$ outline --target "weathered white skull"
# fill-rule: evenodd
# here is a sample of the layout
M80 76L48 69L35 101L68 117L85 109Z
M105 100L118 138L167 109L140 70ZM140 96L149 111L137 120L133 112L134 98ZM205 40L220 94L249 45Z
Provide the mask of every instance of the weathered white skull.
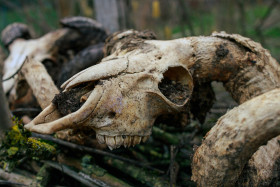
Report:
M163 114L180 112L187 103L192 92L193 86L192 78L189 72L182 62L183 56L190 52L184 50L181 55L168 49L174 48L184 45L182 40L176 40L172 41L143 41L141 45L137 44L137 48L126 48L117 50L111 55L103 59L101 63L84 70L71 78L62 85L63 90L62 95L75 90L84 90L77 100L83 105L76 111L63 116L59 110L59 105L64 104L55 101L51 104L29 124L24 127L35 132L50 134L63 129L87 127L90 127L96 131L96 136L100 143L106 143L110 149L120 147L121 145L128 146L138 144L141 140L145 141L151 135L152 126L156 118Z

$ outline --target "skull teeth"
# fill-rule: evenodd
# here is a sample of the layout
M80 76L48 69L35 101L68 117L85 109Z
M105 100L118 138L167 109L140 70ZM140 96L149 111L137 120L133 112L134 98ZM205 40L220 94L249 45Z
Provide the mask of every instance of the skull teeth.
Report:
M138 136L134 136L133 142L132 145L134 146L138 144L140 144L142 137Z
M110 150L112 150L116 148L116 145L115 138L111 136L105 136L105 139L106 143Z
M124 140L124 147L126 147L124 148L129 147L130 143L130 136L126 136Z
M145 136L142 138L142 142L145 143L149 138L149 136Z
M104 144L105 142L105 137L106 136L97 134L96 137L99 144Z
M123 145L125 148L128 147L133 146L133 147L138 144L140 144L141 140L142 142L146 142L148 140L149 136L130 136L126 135L120 136L109 136L97 134L96 137L99 143L102 144L106 144L110 150L112 150L118 148Z
M116 147L119 148L122 144L123 146L124 140L122 137L123 136L115 136Z

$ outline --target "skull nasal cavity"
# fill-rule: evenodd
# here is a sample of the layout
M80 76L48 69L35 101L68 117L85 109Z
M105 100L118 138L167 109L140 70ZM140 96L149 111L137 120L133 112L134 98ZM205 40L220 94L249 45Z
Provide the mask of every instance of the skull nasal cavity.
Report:
M175 104L180 105L184 104L186 100L190 97L192 90L192 81L190 77L189 73L185 68L181 67L169 67L167 71L163 73L163 78L159 84L159 89L165 97Z
M109 112L108 117L112 119L113 118L117 115L116 114L114 111L110 111L112 112Z

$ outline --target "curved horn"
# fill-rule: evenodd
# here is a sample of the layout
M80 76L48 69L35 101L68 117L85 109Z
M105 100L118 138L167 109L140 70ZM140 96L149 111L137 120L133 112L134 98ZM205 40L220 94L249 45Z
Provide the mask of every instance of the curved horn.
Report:
M275 89L271 91L250 100L235 108L220 118L214 127L209 131L200 147L196 151L193 158L192 171L193 174L192 179L200 186L230 186L235 184L244 166L258 148L272 138L280 134L280 118L279 114L280 110L280 89Z
M35 118L29 124L25 125L25 128L31 131L39 133L47 134L51 134L59 130L70 128L74 125L81 123L87 119L94 111L99 101L102 96L103 91L102 87L98 86L96 86L96 87L90 95L88 99L82 107L77 111L73 113L71 113L59 119L57 118L60 116L54 115L58 112L56 108L52 103ZM81 114L83 115L81 118ZM53 115L54 112L55 114Z
M128 63L127 59L123 58L119 58L117 59L116 59L104 62L101 63L90 67L78 73L69 79L64 83L62 84L61 88L67 90L80 84L86 82L98 80L103 78L108 77L114 76L126 70Z

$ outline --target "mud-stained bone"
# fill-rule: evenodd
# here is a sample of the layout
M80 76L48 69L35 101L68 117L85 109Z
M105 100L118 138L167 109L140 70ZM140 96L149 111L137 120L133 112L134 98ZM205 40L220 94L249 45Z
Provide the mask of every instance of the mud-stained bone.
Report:
M175 114L181 112L188 102L193 89L193 80L200 85L214 81L221 81L237 102L242 103L256 96L273 89L279 86L279 66L273 58L258 44L247 38L237 35L229 35L222 33L207 37L192 37L166 41L146 40L139 38L134 41L135 31L127 31L114 36L113 40L121 39L119 43L115 42L109 56L103 59L101 63L88 68L73 76L62 85L63 92L67 92L80 86L94 83L96 85L80 109L61 118L54 119L50 122L34 120L25 127L32 131L49 134L64 129L86 126L95 130L100 143L106 143L111 149L123 145L128 146L133 144L135 137L139 136L142 140L151 134L151 128L157 116L165 114ZM52 103L49 107L53 110L43 111L37 119L44 119L49 113L54 111L58 112L58 108ZM174 95L165 91L167 87L177 90ZM123 136L128 137L123 140L116 137ZM116 143L112 138L117 138L120 143ZM131 33L133 39L128 39ZM192 73L192 78L188 70Z
M89 84L97 83L93 90L88 97L85 97L85 102L80 109L61 118L47 123L37 123L43 121L34 120L25 127L31 130L42 133L53 133L59 130L84 126L92 127L96 132L98 139L101 143L105 143L111 148L116 148L122 145L127 146L134 145L142 140L145 141L151 133L151 129L156 117L164 113L173 113L182 110L184 106L187 102L192 91L193 83L190 75L187 69L180 64L178 60L170 61L153 57L160 55L158 50L151 50L148 55L144 53L137 55L130 55L138 50L125 53L116 58L113 56L109 56L103 60L100 64L93 66L77 74L64 83L61 87L64 89L63 94L75 89L80 88ZM180 91L177 99L181 102L174 102L165 96L160 90L158 84L167 77L178 85L182 85L185 89ZM145 69L137 65L145 55L146 56ZM37 117L42 119L49 114L45 112ZM166 58L174 59L172 54ZM154 48L153 45L146 44L144 45ZM59 108L56 107L56 111L61 112ZM119 136L127 138L120 139ZM119 141L112 141L114 139Z
M219 119L217 123L207 134L201 146L196 151L193 157L192 170L192 179L200 186L234 186L246 163L258 149L259 147L280 134L280 118L279 114L280 110L280 89L275 89L252 99L233 109Z
M81 87L81 86L70 90L68 91L62 92L58 94L57 93L52 101L52 102L57 108L60 114L63 116L74 112L81 108L82 105L84 104L91 92L94 87L94 85L87 85L89 86Z
M274 186L277 181L279 180L280 176L279 172L280 170L280 136L278 136L267 142L267 144L260 147L254 154L248 162L241 173L236 185L241 186Z

